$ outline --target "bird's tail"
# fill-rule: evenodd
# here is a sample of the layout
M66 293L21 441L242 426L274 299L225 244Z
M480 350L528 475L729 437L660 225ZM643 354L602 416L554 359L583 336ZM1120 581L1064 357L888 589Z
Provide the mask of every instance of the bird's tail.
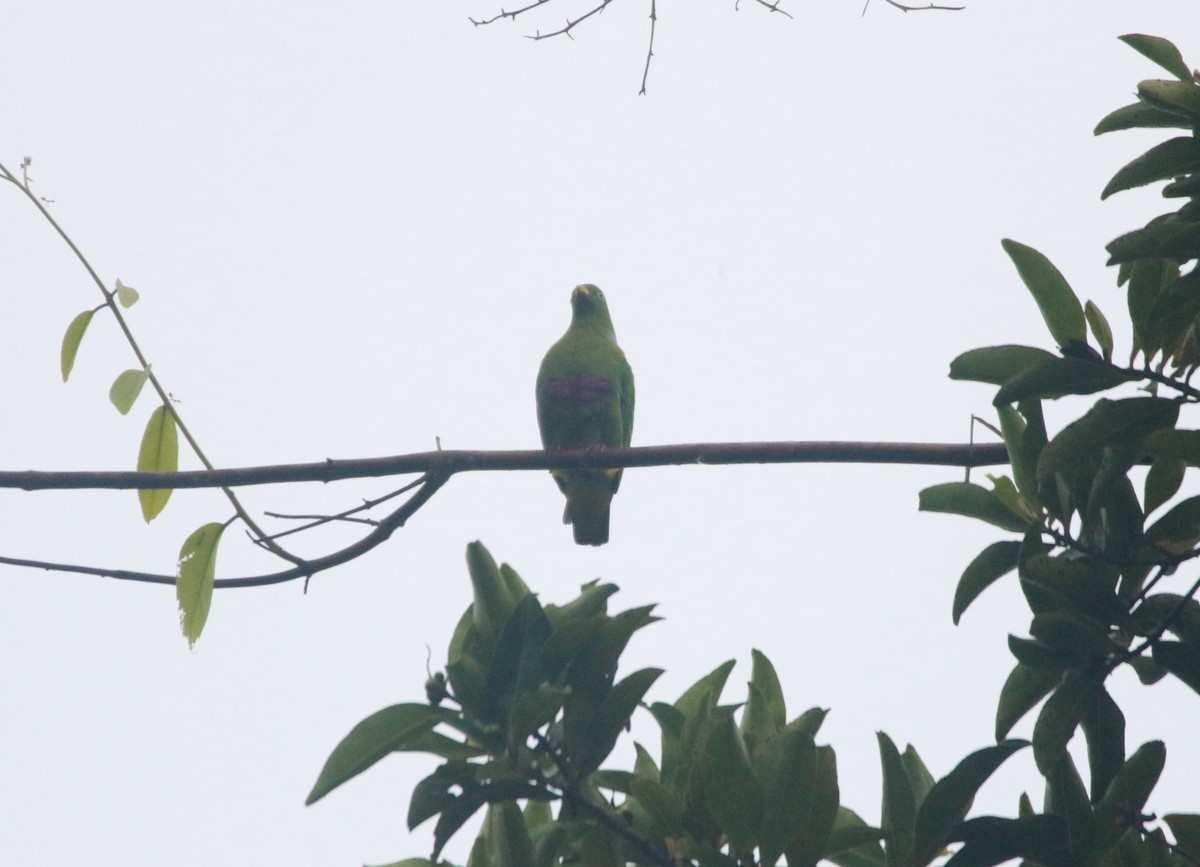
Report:
M614 488L612 475L605 472L583 475L575 471L565 484L559 481L567 498L563 521L573 527L574 540L577 544L598 546L608 542L610 506Z

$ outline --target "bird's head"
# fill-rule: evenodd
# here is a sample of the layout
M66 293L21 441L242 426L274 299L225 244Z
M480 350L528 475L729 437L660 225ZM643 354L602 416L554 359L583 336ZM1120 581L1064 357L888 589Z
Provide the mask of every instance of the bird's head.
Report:
M615 342L615 334L604 294L595 284L581 284L576 286L571 295L572 315L572 324L599 328Z

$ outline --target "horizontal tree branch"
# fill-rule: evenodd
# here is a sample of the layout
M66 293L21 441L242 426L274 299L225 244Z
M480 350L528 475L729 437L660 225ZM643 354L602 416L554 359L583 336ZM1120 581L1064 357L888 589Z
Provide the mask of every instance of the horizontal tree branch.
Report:
M228 487L301 482L326 482L417 473L445 476L470 471L535 470L578 468L623 468L699 464L712 465L817 463L865 463L969 467L992 466L1008 463L1004 444L958 444L813 441L764 442L681 444L548 452L541 450L486 451L442 450L387 457L342 460L328 459L322 462L166 473L126 471L0 471L0 489L41 490L86 489L175 489Z

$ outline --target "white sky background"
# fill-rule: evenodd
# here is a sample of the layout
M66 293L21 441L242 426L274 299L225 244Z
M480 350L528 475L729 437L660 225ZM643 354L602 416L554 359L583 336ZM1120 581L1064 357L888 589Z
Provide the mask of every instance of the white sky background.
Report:
M1100 117L1131 99L1137 80L1166 75L1115 39L1127 31L1167 35L1200 64L1194 1L1093 4L969 0L967 12L903 15L882 3L786 1L793 22L748 2L662 3L648 97L636 96L646 47L648 3L625 0L563 38L533 44L521 35L561 24L561 13L474 29L465 19L500 7L471 3L22 3L5 10L0 153L10 168L31 154L36 187L109 285L118 277L143 293L128 319L210 458L223 467L425 451L433 448L536 448L532 382L542 354L567 326L569 289L585 280L603 286L639 388L634 444L740 440L963 441L971 412L990 414L990 388L949 382L946 365L961 350L1005 341L1053 345L998 241L1009 236L1041 249L1117 323L1125 352L1124 302L1101 246L1164 208L1154 190L1098 201L1105 181L1160 134L1090 135ZM221 592L194 653L180 636L171 589L0 567L6 599L0 609L0 861L6 864L353 865L428 853L430 826L404 831L408 792L436 761L396 755L310 809L301 804L331 748L360 718L390 703L421 700L428 644L438 665L468 594L463 545L480 538L548 601L563 601L596 575L621 584L616 609L657 601L666 620L638 634L625 664L669 669L650 696L667 701L725 658L739 659L725 699L741 699L753 646L775 660L794 714L814 704L833 708L821 735L838 750L843 802L877 822L880 780L874 730L916 745L937 777L991 738L996 694L1011 665L1005 633L1025 634L1029 616L1013 579L988 590L955 629L949 619L954 584L972 555L1004 533L960 519L916 513L918 489L962 476L954 469L799 465L630 470L613 505L611 545L598 549L572 545L559 494L545 472L470 474L453 479L388 545L311 583ZM68 387L59 381L59 340L71 317L101 300L85 273L17 190L0 186L0 350L4 469L132 469L151 399L121 418L107 402L108 384L134 360L106 315L93 322ZM1 493L2 554L169 573L185 535L230 513L218 493L180 491L154 525L143 524L133 493ZM1146 690L1125 670L1109 681L1129 716L1129 750L1155 736L1168 740L1168 767L1151 809L1196 811L1196 695L1170 681ZM252 510L335 512L397 486L382 480L245 490ZM1023 788L1040 802L1041 782L1026 751L984 788L976 809L1012 815ZM222 577L280 568L230 532L218 563ZM352 538L347 530L294 539L300 553L318 555ZM638 736L657 750L656 729L642 719ZM447 852L465 858L466 833Z

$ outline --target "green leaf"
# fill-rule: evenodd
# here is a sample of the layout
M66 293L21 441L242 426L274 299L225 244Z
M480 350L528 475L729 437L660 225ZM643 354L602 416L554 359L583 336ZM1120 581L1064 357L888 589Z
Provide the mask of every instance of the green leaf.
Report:
M951 482L932 486L921 491L919 497L919 509L923 511L949 513L975 518L1013 532L1024 532L1031 521L1011 511L994 493L978 485L965 482Z
M489 805L484 821L488 840L492 853L492 863L498 867L529 867L533 862L533 846L520 807L513 801L504 801Z
M1152 647L1153 659L1168 671L1196 692L1200 694L1200 647L1184 642L1157 641Z
M883 850L879 843L883 836L881 830L868 825L853 811L844 807L839 807L823 854L824 858L841 867L884 867L886 860Z
M916 818L913 863L925 864L933 860L951 838L952 831L964 820L978 790L1002 763L1015 752L1029 745L1026 740L1009 740L994 746L977 750L966 757L948 774L935 784L922 803Z
M1041 451L1047 442L1040 400L1021 401L1016 408L1008 404L996 408L1015 483L1025 503L1024 511L1038 511L1040 507L1036 474L1036 467Z
M1181 116L1185 122L1194 127L1200 125L1200 86L1189 80L1179 81L1148 80L1138 83L1138 97L1158 110Z
M1101 627L1116 623L1123 624L1127 621L1126 607L1115 594L1117 575L1113 567L1093 560L1071 559L1065 556L1052 557L1045 554L1034 554L1024 561L1021 579L1023 589L1028 591L1031 584L1037 584L1057 594L1063 603L1056 608L1055 613L1064 613L1072 616L1089 618Z
M160 405L152 413L145 429L139 451L137 466L138 472L175 472L178 468L178 440L175 419L165 405ZM164 509L172 493L172 488L160 489L140 489L138 495L143 516L148 524Z
M121 373L116 379L110 389L109 396L111 402L121 414L127 414L130 410L139 395L149 376L149 369L130 369Z
M724 713L716 720L706 742L704 792L708 809L733 847L747 850L756 844L763 811L763 789L752 768L742 740L729 713Z
M951 362L949 376L953 380L974 381L1002 385L1020 373L1041 363L1058 357L1043 349L1019 345L1001 345L975 349L962 353Z
M326 761L304 804L311 805L338 786L361 773L391 752L408 748L416 739L432 731L434 726L455 716L453 711L424 704L398 704L383 709L371 715L356 725L339 743Z
M1160 215L1150 220L1144 227L1123 234L1106 244L1106 250L1110 253L1107 265L1122 264L1151 257L1181 262L1196 258L1200 253L1200 221L1186 218L1182 207L1179 212ZM1194 311L1197 300L1189 293L1162 296L1170 301L1171 307L1155 308L1156 324L1161 328L1172 327L1176 330L1170 333L1178 334L1190 326L1191 320L1178 315L1178 311ZM1178 277L1178 264L1164 261L1167 271L1174 269L1173 279ZM1178 182L1164 187L1178 191ZM1161 349L1165 343L1160 342L1156 349ZM1155 299L1162 303L1162 297Z
M964 823L956 836L965 844L945 863L945 867L991 867L1022 857L1028 860L1024 863L1047 864L1063 864L1067 833L1065 823L1057 816L1036 815L1015 819L1008 819L989 816L976 818Z
M655 780L642 777L634 777L630 783L631 793L654 825L653 830L655 834L665 837L683 837L683 805L672 791Z
M1037 471L1039 479L1046 479L1072 466L1076 466L1092 458L1101 450L1107 447L1133 444L1152 431L1173 426L1178 418L1179 406L1174 401L1153 397L1135 397L1115 400L1100 398L1085 415L1063 428L1044 448L1040 457Z
M1153 462L1145 478L1144 493L1144 510L1147 515L1172 498L1178 491L1182 484L1187 466L1187 462L1178 458L1159 455ZM1178 433L1173 431L1165 433Z
M85 310L77 315L71 322L65 332L62 343L60 355L60 363L63 382L67 381L70 373L73 368L79 347L94 314L94 310Z
M1191 81L1191 73L1181 54L1176 46L1165 38L1143 34L1124 34L1118 38L1150 60L1182 80Z
M916 815L916 800L911 781L903 765L899 752L890 738L884 732L877 732L883 771L883 796L881 820L881 827L887 836L888 844L886 851L888 867L896 867L907 864L913 853Z
M1182 851L1182 853L1194 859L1200 859L1200 814L1168 814L1163 816L1163 820L1171 830L1177 845Z
M1033 743L1035 760L1040 773L1047 774L1066 752L1067 746L1081 720L1094 703L1102 685L1093 675L1082 672L1068 672L1043 707L1034 726Z
M453 834L484 805L520 799L551 797L546 790L521 779L504 779L492 783L480 784L468 781L461 784L463 790L461 795L450 796L450 803L443 809L434 830L433 858L437 858Z
M998 703L995 727L995 735L998 742L1005 739L1012 727L1046 696L1050 693L1061 680L1061 676L1058 672L1030 667L1019 661L1002 687Z
M139 293L134 289L123 284L121 280L117 279L115 287L115 294L120 305L125 308L131 308L139 299Z
M766 701L765 716L776 729L781 729L787 724L786 705L781 685L774 667L767 656L757 649L752 649L752 670L750 683L757 687L761 696Z
M1161 429L1153 431L1144 437L1141 442L1142 447L1156 456L1177 459L1193 466L1200 466L1200 430ZM1147 513L1151 508L1147 507Z
M1085 318L1103 357L1106 362L1111 362L1114 348L1114 340L1112 331L1107 319L1098 306L1090 300L1085 303L1084 312Z
M1020 638L1010 634L1007 640L1010 651L1019 662L1032 669L1044 670L1059 675L1078 664L1078 656L1046 645L1039 641Z
M1115 110L1103 118L1094 129L1094 135L1136 128L1178 128L1187 129L1191 126L1185 118L1174 112L1166 111L1143 102L1138 102Z
M1056 399L1069 395L1086 395L1113 388L1131 380L1131 376L1105 362L1073 357L1053 358L1019 374L1000 388L993 400L993 405L997 406L1031 398L1046 399Z
M569 726L565 718L570 712L570 701L576 693L569 693L565 702L564 721L565 740L575 773L587 774L599 767L613 749L621 731L629 726L630 717L656 679L663 673L663 669L645 668L632 673L614 685L604 698L597 713L584 726L577 728Z
M466 554L474 598L472 609L475 625L488 640L494 641L518 602L508 593L508 587L494 559L480 541L468 544Z
M1066 612L1043 612L1035 615L1030 628L1031 635L1047 646L1069 654L1081 665L1107 659L1117 648L1108 635L1106 629L1090 619Z
M909 744L901 755L901 760L913 789L915 805L919 810L926 796L935 784L934 778L913 746Z
M1086 327L1083 309L1077 297L1061 273L1045 256L1035 249L1006 238L1001 245L1016 267L1021 278L1033 296L1051 335L1060 347L1066 347L1076 343L1082 344L1086 342Z
M967 608L984 590L1001 577L1016 568L1021 543L1014 541L1000 541L990 545L977 555L964 571L957 586L952 609L952 618L956 626Z
M1150 741L1139 747L1125 762L1112 781L1096 809L1101 838L1097 843L1098 852L1103 853L1118 842L1120 837L1129 827L1123 817L1140 815L1162 772L1165 763L1166 749L1162 741Z
M1095 703L1085 714L1081 721L1081 727L1087 740L1091 797L1093 803L1099 802L1125 761L1125 717L1117 704L1102 686Z
M1200 602L1177 594L1169 593L1161 593L1147 597L1133 613L1131 625L1135 635L1148 636L1156 633L1166 622L1166 627L1184 641L1194 644L1200 645Z
M773 866L785 850L789 848L800 833L802 825L807 822L812 811L817 762L817 748L811 737L804 733L793 730L782 733L778 739L764 782L762 829L759 839L760 863Z
M1087 863L1096 830L1096 823L1092 807L1080 776L1069 752L1064 752L1061 758L1046 775L1044 812L1061 817L1067 825L1067 841L1073 858L1061 863Z
M1200 495L1180 501L1146 530L1145 535L1146 541L1161 550L1174 555L1184 554L1200 541Z
M201 634L209 612L214 584L216 559L219 542L227 524L213 522L201 526L188 537L181 548L177 563L176 593L182 631L191 648Z
M1190 136L1180 136L1168 140L1153 147L1121 168L1112 178L1101 193L1102 200L1117 192L1131 189L1158 181L1181 177L1200 169L1200 141Z
M789 867L816 867L823 854L829 850L830 839L840 811L840 794L837 771L836 755L830 746L818 746L811 810L799 828L799 834L785 850Z

